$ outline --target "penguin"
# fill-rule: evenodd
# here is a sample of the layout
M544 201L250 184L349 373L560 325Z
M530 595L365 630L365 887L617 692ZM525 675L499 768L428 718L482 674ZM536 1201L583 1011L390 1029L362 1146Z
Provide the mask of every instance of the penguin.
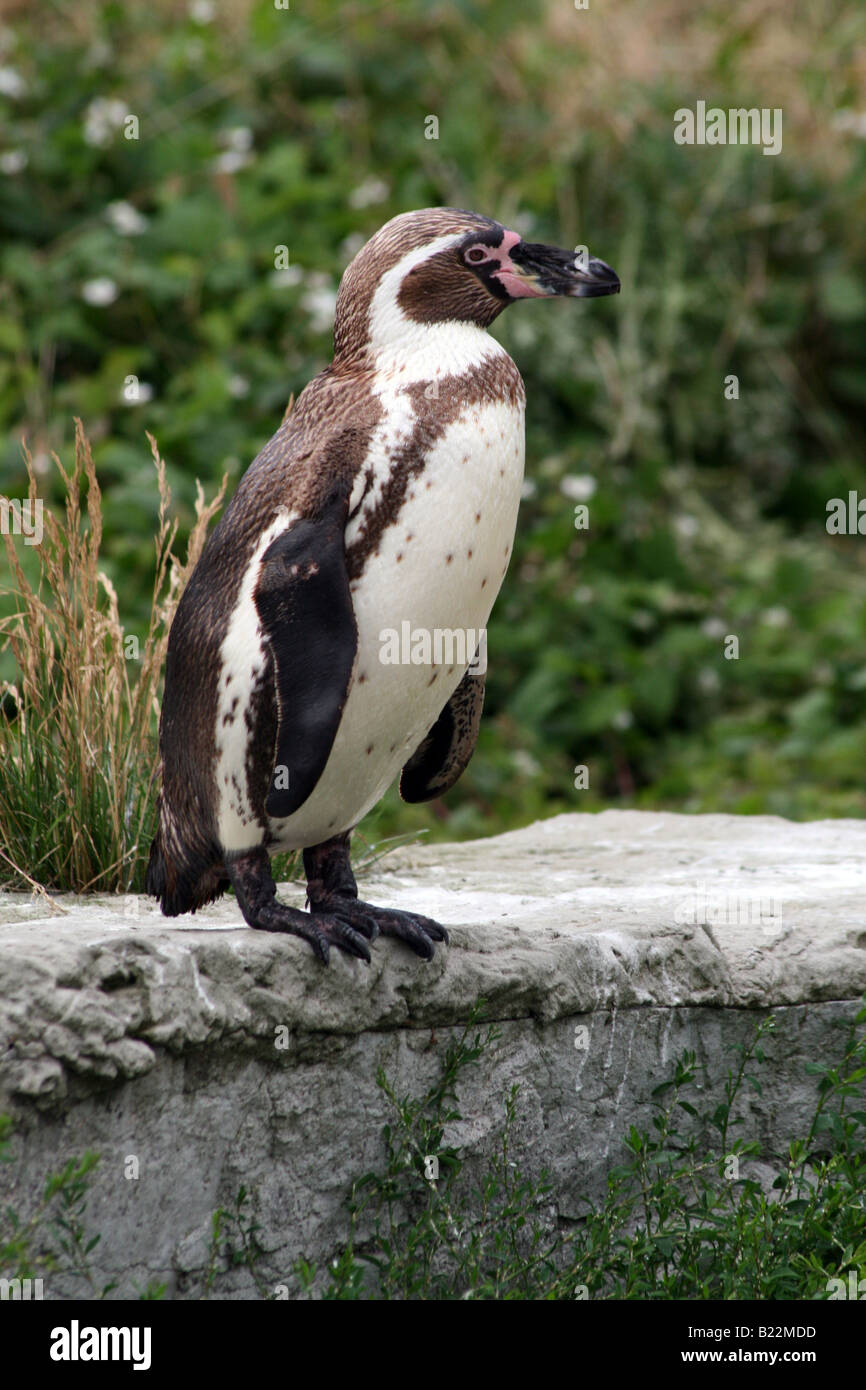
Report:
M348 853L352 831L397 777L406 802L442 796L460 777L476 747L485 683L476 651L506 571L515 533L524 466L524 387L517 366L487 330L509 303L525 298L595 297L619 292L620 280L605 262L524 239L493 219L461 209L435 208L404 213L387 222L359 251L343 274L336 303L333 362L312 380L243 476L191 575L170 628L159 736L161 787L145 886L168 917L195 911L231 888L250 928L299 936L326 965L332 946L369 964L371 943L380 935L398 938L425 960L449 937L442 926L421 914L380 908L360 900ZM306 912L278 902L269 855L301 848L307 883ZM409 632L413 641L403 660L387 659L386 635Z

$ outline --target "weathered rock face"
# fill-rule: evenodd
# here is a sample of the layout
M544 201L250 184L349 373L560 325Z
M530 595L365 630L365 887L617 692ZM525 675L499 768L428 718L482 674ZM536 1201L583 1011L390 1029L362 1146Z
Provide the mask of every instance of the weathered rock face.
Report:
M256 1190L267 1280L284 1280L299 1253L322 1263L348 1234L344 1203L352 1178L382 1163L381 1127L391 1116L374 1077L383 1065L399 1092L419 1093L436 1079L444 1047L482 995L502 1037L465 1076L460 1092L463 1120L454 1137L473 1161L482 1161L501 1125L505 1094L516 1081L521 1087L515 1143L524 1168L550 1170L561 1215L577 1216L583 1199L597 1200L630 1123L648 1123L651 1093L685 1046L696 1050L711 1082L727 1073L730 1043L749 1040L758 1011L776 1013L777 1029L762 1095L750 1101L760 1132L780 1150L802 1126L815 1092L803 1064L839 1052L835 1022L852 1017L866 984L866 824L849 820L794 825L779 819L607 812L564 816L485 842L401 850L361 883L362 896L386 906L412 907L447 924L452 942L425 965L394 941L377 940L370 969L333 951L330 968L321 968L304 942L248 931L230 898L192 917L168 921L145 899L59 899L62 915L26 895L0 895L0 1109L16 1116L15 1163L0 1167L0 1200L26 1213L64 1160L91 1148L101 1155L88 1210L87 1229L102 1232L96 1273L120 1281L119 1297L152 1279L167 1280L173 1296L200 1296L212 1210L231 1203L240 1184ZM222 1287L237 1297L258 1296L249 1277L237 1272ZM45 1296L67 1296L76 1286L58 1278ZM283 898L303 906L303 887L289 885ZM130 1155L138 1159L139 1178L126 1177Z

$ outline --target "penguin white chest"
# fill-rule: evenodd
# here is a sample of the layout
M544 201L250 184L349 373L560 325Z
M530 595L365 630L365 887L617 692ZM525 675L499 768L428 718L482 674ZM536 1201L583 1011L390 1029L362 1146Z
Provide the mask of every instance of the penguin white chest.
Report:
M292 816L269 825L280 846L288 848L318 843L355 825L376 803L429 731L470 665L502 582L512 550L524 470L523 404L506 400L468 407L445 428L426 454L422 468L410 472L402 504L381 533L376 552L368 557L360 577L351 584L358 635L357 657L342 719L326 767L310 797ZM366 464L366 496L346 531L347 551L363 530L393 469L394 422L386 422Z

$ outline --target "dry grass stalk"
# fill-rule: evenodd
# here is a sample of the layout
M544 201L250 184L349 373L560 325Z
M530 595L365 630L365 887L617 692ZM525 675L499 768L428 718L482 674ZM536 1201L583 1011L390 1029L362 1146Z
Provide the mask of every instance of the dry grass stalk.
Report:
M136 639L125 634L113 585L98 566L102 531L100 488L82 421L75 419L75 465L68 474L55 454L66 492L65 519L61 522L43 506L44 535L38 548L39 580L34 588L23 571L12 535L3 536L12 573L16 613L0 621L0 637L12 650L20 674L17 683L0 688L12 718L0 722L0 852L0 877L71 891L129 891L140 884L154 816L159 686L172 619L185 583L202 550L209 524L223 502L227 478L210 504L197 483L196 517L183 564L174 552L178 521L170 519L171 493L156 441L149 435L160 499L154 584L148 630L139 655ZM25 446L31 506L39 499L32 459Z

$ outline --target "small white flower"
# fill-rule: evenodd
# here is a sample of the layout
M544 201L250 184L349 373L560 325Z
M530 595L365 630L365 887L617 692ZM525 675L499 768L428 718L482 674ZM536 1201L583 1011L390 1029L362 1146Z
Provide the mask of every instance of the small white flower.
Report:
M233 374L228 380L227 384L229 393L232 397L237 398L245 397L249 393L250 385L249 380L239 374Z
M86 303L93 306L104 307L114 302L118 295L118 288L114 281L107 277L98 277L84 283L81 290L81 295Z
M520 233L521 237L525 239L531 236L534 232L537 224L537 220L531 212L525 211L513 213L508 220L508 227Z
M22 171L28 163L28 155L22 150L16 149L4 152L0 157L0 172L7 175L13 175Z
M232 174L237 172L252 161L253 133L251 127L239 126L227 128L219 132L218 139L225 149L213 160L213 167L219 172Z
M524 478L521 487L521 499L528 500L535 496L537 491L537 486L533 478Z
M528 318L519 318L512 323L511 330L514 340L518 347L528 349L536 343L538 336L535 324Z
M512 755L512 762L516 769L528 777L535 777L541 770L540 765L534 757L525 750L516 750Z
M834 128L842 132L849 132L861 138L866 138L866 112L861 113L848 109L843 109L836 113L832 122Z
M786 626L790 619L790 614L788 610L781 606L774 606L764 611L762 618L763 622L769 626L779 628Z
M281 288L299 285L304 280L303 271L297 266L289 266L287 267L275 270L269 275L269 283L274 286Z
M677 532L684 538L692 538L699 532L699 522L694 516L688 515L682 515L675 518L674 525Z
M351 233L344 239L339 248L341 257L345 261L352 260L365 243L365 237L360 233Z
M106 67L113 58L113 51L110 45L103 40L97 39L92 43L85 56L84 67L86 71L93 71Z
M360 209L379 204L386 200L390 192L390 187L384 180L370 176L348 194L348 203L353 209Z
M698 675L698 684L700 689L704 692L710 694L714 693L720 688L720 679L718 673L715 669L708 667L701 670Z
M718 617L712 616L705 619L701 625L701 631L707 638L712 639L720 638L726 635L726 625L722 619Z
M107 217L112 226L119 234L128 236L140 234L148 227L148 220L130 203L119 199L107 205L106 212Z
M240 126L229 128L220 132L220 140L229 149L242 153L248 153L253 147L253 133L251 127Z
M560 481L560 491L568 498L577 502L588 501L595 493L597 486L596 479L589 475L568 475Z
M107 146L121 126L128 112L126 104L118 99L106 99L98 96L91 101L85 113L83 134L86 143L99 147Z
M579 604L587 604L592 602L595 596L594 591L590 586L583 585L578 587L573 593L573 600Z
M189 6L189 14L193 21L201 25L205 25L211 23L214 17L215 10L212 0L192 0Z
M611 726L619 730L625 730L629 728L633 725L634 721L631 711L627 710L620 710L614 714L611 720Z
M229 149L221 153L214 159L212 167L218 172L232 174L237 172L251 162L251 156L247 153Z
M6 96L12 99L16 99L23 96L27 89L25 81L17 70L11 67L5 66L0 68L0 95Z
M325 332L332 326L336 307L337 293L327 276L314 272L307 277L308 286L301 299L301 304L310 317L313 332Z

